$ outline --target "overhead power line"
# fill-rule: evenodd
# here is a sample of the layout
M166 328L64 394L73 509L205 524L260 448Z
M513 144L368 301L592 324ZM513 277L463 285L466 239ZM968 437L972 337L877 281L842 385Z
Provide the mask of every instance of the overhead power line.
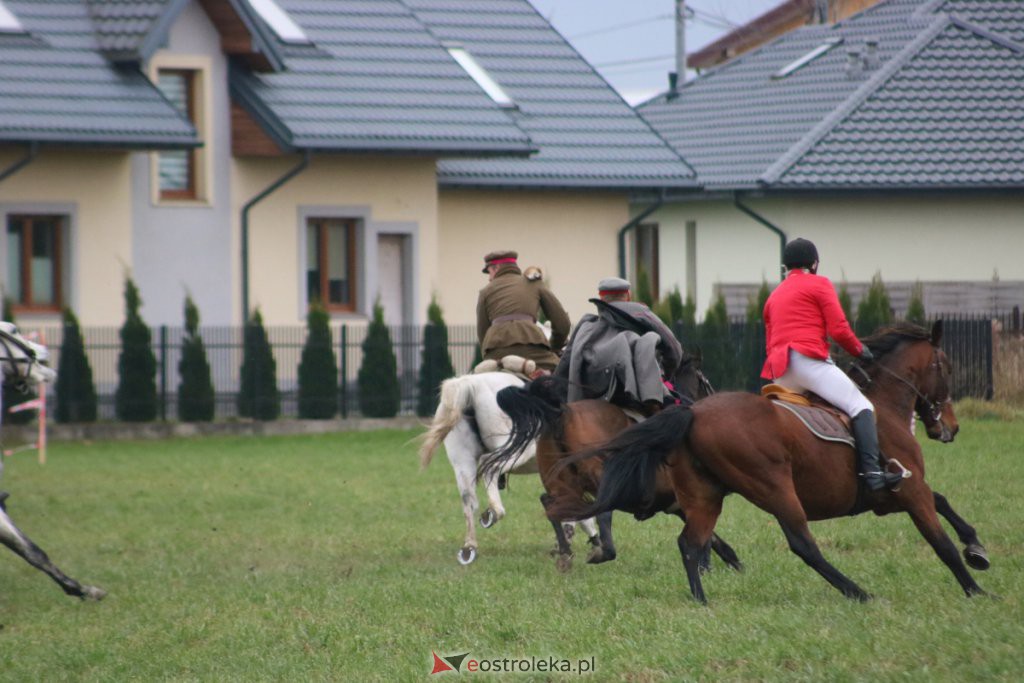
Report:
M638 20L616 24L596 29L573 35L568 37L571 41L614 32L625 29L674 18L672 14L666 13Z

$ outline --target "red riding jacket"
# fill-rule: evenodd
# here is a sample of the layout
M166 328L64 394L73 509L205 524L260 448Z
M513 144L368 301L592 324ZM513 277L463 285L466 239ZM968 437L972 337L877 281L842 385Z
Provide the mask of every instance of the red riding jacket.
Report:
M793 349L808 357L824 360L829 356L828 336L832 338L850 354L860 356L863 346L850 327L831 282L828 278L797 269L792 271L767 299L763 313L766 330L766 345L767 357L760 376L766 379L776 379L784 374L788 366L789 349Z

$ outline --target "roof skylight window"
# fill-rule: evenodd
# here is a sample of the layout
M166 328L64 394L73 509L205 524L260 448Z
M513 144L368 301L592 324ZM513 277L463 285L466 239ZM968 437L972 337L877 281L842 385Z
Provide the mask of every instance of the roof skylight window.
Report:
M5 7L3 0L0 0L0 33L25 33L26 31L16 16L9 9Z
M275 0L248 0L250 6L270 27L284 43L307 44L311 42L301 27L279 6Z
M445 46L449 53L467 73L500 107L515 108L516 104L504 90L464 47L455 45Z
M786 65L772 75L771 79L780 79L785 78L828 52L843 42L843 38L839 37L834 37L829 39L809 52L792 62Z

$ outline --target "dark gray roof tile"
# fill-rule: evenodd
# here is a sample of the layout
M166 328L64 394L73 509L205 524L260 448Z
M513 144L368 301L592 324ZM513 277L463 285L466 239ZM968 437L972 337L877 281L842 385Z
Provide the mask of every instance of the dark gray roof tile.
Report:
M468 0L403 0L437 39L464 45L505 90L518 107L515 123L529 134L541 151L530 159L444 160L439 163L439 181L446 185L616 188L693 187L693 170L650 128L564 39L524 0L490 0L481 3Z

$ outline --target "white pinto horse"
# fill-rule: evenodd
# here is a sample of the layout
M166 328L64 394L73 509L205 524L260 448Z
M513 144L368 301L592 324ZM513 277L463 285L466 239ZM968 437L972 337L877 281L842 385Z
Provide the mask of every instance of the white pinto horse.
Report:
M523 387L525 381L508 372L489 372L452 378L442 382L439 405L419 452L422 468L428 467L436 449L443 443L453 468L464 511L467 531L464 544L457 554L458 562L466 566L477 558L477 544L475 522L479 507L476 488L481 457L498 449L507 439L511 426L508 416L498 407L496 397L498 391L509 386ZM504 463L497 471L485 473L482 478L488 497L488 506L479 520L483 527L489 528L506 515L500 496L499 483L507 474L533 474L538 472L535 459L536 445L534 441L517 456ZM580 522L593 544L597 543L598 533L593 519Z
M4 383L24 388L53 381L56 377L56 372L47 366L48 354L46 347L24 338L15 325L9 322L0 322L0 365L2 369ZM44 572L60 585L66 594L86 599L100 600L107 594L102 588L80 584L66 575L50 561L47 555L17 528L7 513L6 500L10 495L0 490L0 542L20 556L33 566ZM0 456L0 476L3 470L2 454ZM0 420L4 406L0 405Z

